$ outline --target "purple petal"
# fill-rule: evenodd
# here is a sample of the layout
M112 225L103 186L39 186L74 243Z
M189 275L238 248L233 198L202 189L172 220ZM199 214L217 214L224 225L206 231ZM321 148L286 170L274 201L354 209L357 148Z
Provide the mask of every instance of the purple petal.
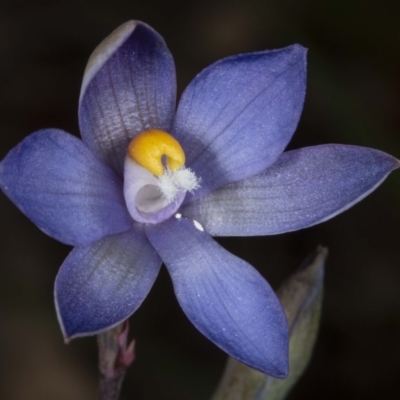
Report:
M188 197L189 201L225 185L257 174L276 161L290 140L297 126L303 105L306 85L306 50L298 44L278 50L246 54L228 58L220 61L207 68L196 77L185 91L180 102L173 132L185 151L187 164L202 180L200 189Z
M161 36L146 24L136 21L129 21L118 28L97 47L89 60L82 85L79 109L79 118L82 137L85 143L102 159L122 175L125 154L130 140L138 133L150 128L158 128L166 131L170 130L175 109L176 93L176 80L174 63L172 57Z
M74 248L61 267L55 282L55 297L57 313L64 336L69 339L74 337L94 334L113 327L129 317L141 304L150 290L158 274L161 264L161 260L141 231L135 229L125 233L108 237L88 246Z
M29 136L13 149L0 164L0 187L9 198L43 231L50 236L66 244L81 245L90 243L108 235L128 231L131 227L131 219L126 209L121 181L112 170L100 162L80 140L65 132L55 129L45 129L37 132Z
M334 145L323 145L299 149L284 153L277 162L263 173L249 179L229 185L214 192L200 200L189 204L182 209L183 215L199 220L210 234L216 236L244 236L276 234L305 228L327 220L346 210L365 197L379 186L391 171L399 166L399 161L380 151L356 146Z
M179 213L176 218L172 218L161 224L146 227L146 234L166 265L172 278L176 295L183 310L194 325L209 339L229 354L253 368L276 377L283 377L287 375L288 363L288 329L284 313L278 300L270 286L256 270L244 261L236 257L218 245L207 233L203 232L201 226L195 221L179 218Z

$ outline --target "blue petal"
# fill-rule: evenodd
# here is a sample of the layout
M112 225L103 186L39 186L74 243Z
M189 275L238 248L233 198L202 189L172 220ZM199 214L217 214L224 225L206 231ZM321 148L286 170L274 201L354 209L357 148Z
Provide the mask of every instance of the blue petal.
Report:
M123 164L128 144L137 133L150 128L158 128L166 131L170 130L175 110L176 94L176 80L174 63L172 57L161 36L146 24L135 21L129 21L118 28L97 47L89 60L82 85L79 112L80 129L84 142L101 158L122 175Z
M253 368L276 377L286 377L288 370L288 328L284 313L278 300L270 286L258 272L247 263L231 254L218 245L207 233L203 232L201 226L196 222L182 218L172 218L161 224L146 227L146 234L166 265L171 276L177 298L184 312L200 332L229 354Z
M94 334L110 328L125 320L136 311L149 292L158 274L161 264L161 260L141 231L135 229L128 232L108 237L89 246L74 248L61 267L55 282L55 295L56 307L61 328L66 339Z
M126 209L121 181L111 169L101 163L80 140L65 132L55 129L45 129L32 134L13 149L0 164L0 187L9 198L42 230L50 236L66 244L77 245L88 244L105 236L129 230L131 226L131 220Z
M327 220L346 210L365 197L379 186L391 171L399 166L399 161L380 151L356 146L334 145L323 145L296 150L284 153L275 164L261 174L246 180L223 187L200 200L189 204L182 209L182 213L188 217L198 219L212 236L238 236L271 235L305 228Z
M306 85L306 50L297 44L289 47L278 50L240 55L222 60L205 69L193 80L184 93L180 102L173 132L185 151L187 165L202 179L200 188L189 199L194 199L225 185L257 174L276 161L290 140L297 126L303 105Z

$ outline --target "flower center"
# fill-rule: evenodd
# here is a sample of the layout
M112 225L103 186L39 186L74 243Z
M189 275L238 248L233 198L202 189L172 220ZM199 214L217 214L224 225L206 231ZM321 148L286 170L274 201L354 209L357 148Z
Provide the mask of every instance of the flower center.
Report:
M178 141L166 132L160 130L152 129L139 134L130 142L128 149L128 155L137 163L157 176L162 176L164 173L164 166L161 157L166 156L166 165L169 170L174 171L184 166L185 160L185 155L183 150Z
M125 161L124 192L127 207L132 217L139 222L150 223L158 223L170 217L178 208L182 202L187 191L191 192L199 187L199 180L191 170L185 167L185 154L178 141L164 131L152 129L138 134L129 144Z

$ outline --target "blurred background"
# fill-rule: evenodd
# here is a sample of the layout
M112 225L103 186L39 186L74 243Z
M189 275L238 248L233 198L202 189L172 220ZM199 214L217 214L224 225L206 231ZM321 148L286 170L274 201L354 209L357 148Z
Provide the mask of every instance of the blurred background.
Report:
M120 24L130 19L140 19L151 25L163 35L176 61L179 93L201 69L220 58L237 53L277 48L297 42L309 48L308 90L303 115L290 148L329 143L343 143L374 147L400 157L400 2L381 0L279 0L128 1L82 0L9 0L0 4L0 158L32 131L46 127L58 127L78 135L77 106L81 80L87 59L97 44ZM324 304L320 333L312 361L304 377L289 396L289 400L338 399L400 399L398 376L400 364L400 247L399 240L400 204L400 175L398 171L366 200L337 218L306 230L277 236L218 240L223 246L252 264L276 287L320 244L329 247ZM95 338L78 339L64 346L53 305L53 283L59 267L70 249L42 234L4 195L0 195L0 398L7 400L87 400L96 398L97 372L97 351ZM225 362L225 355L194 329L177 304L168 274L163 268L151 293L131 320L131 334L137 341L137 358L126 377L121 400L207 400L216 386Z

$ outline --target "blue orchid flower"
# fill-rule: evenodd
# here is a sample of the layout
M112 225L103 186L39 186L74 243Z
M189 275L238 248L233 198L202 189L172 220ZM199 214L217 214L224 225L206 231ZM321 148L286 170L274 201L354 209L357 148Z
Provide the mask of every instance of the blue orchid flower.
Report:
M84 75L79 104L79 121L82 140L58 129L46 129L33 133L13 149L0 164L0 185L5 194L46 234L74 248L61 267L55 282L55 299L58 318L65 338L96 334L117 325L135 312L149 292L163 262L170 273L178 301L191 322L209 339L229 354L251 367L276 377L285 377L288 371L288 328L283 310L268 282L249 264L226 251L209 236L237 236L270 235L304 228L324 221L347 209L373 191L400 162L381 151L354 146L328 145L305 148L283 153L297 126L303 105L306 85L306 50L298 45L226 58L208 67L195 78L184 92L176 111L176 79L173 59L161 36L144 23L131 21L121 26L100 44L91 57Z

